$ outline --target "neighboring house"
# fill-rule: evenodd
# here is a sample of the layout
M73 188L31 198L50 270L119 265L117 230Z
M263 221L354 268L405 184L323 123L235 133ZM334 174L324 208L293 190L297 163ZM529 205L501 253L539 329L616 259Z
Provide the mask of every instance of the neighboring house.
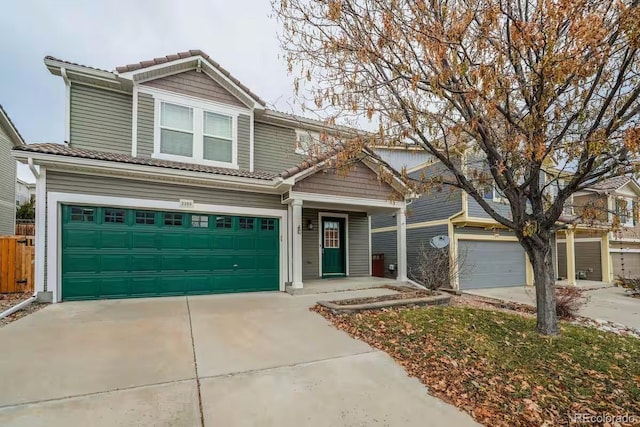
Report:
M16 199L15 195L16 185L16 161L11 155L11 150L15 147L24 145L25 143L22 137L4 109L0 106L0 235L13 235L15 231Z
M15 158L39 166L36 186L37 200L47 200L36 207L36 290L52 301L283 290L288 286L301 289L306 281L318 278L371 275L369 217L372 212L396 212L400 228L404 230L405 186L397 174L375 155L362 156L346 177L330 168L331 151L319 156L309 156L321 133L342 137L355 135L353 128L327 127L323 123L267 109L264 102L202 51L190 51L116 68L113 72L46 57L44 62L51 73L62 77L67 89L66 144L33 144L14 151ZM381 184L377 174L391 175L390 184Z
M16 206L19 206L30 201L31 197L35 197L35 183L26 182L18 178L16 179L15 196L15 202Z
M592 222L602 224L602 228L611 229L603 238L595 237L590 232L574 236L575 254L575 271L579 278L587 278L595 280L613 281L614 276L640 277L640 225L638 219L638 200L640 196L640 187L633 177L621 176L604 180L595 184L588 189L575 194L573 198L573 209L575 214L580 215L586 210L591 210ZM563 254L567 239L563 232L558 239L558 271L560 276L567 277L566 258ZM604 265L609 264L608 268L600 268L600 264Z

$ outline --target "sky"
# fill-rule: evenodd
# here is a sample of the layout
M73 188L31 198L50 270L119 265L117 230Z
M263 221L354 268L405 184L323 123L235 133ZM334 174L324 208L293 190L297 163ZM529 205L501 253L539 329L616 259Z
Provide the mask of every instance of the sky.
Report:
M293 77L288 75L277 38L278 24L271 14L270 0L130 0L126 2L95 0L76 1L66 0L4 0L0 17L0 101L20 132L28 143L41 142L60 142L64 141L65 87L61 78L50 74L44 65L43 58L47 55L77 63L110 70L115 67L191 49L203 50L274 108L287 112L294 111ZM34 181L28 169L20 164L17 176L23 180Z

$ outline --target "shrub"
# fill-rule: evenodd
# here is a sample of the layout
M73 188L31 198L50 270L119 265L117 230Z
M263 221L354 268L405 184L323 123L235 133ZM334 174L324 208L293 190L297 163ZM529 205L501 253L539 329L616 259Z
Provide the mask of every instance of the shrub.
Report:
M640 295L640 277L633 278L629 278L618 276L616 278L615 284L624 288L631 292L634 295Z
M558 317L562 319L571 319L575 318L579 310L586 302L586 298L582 296L582 291L575 287L558 287L556 290L556 312Z
M433 248L422 243L418 252L415 264L409 271L409 277L424 286L428 289L433 290L450 287L453 278L459 275L468 274L469 266L466 265L466 253L462 248L457 256L450 256L449 248L445 248L441 249Z

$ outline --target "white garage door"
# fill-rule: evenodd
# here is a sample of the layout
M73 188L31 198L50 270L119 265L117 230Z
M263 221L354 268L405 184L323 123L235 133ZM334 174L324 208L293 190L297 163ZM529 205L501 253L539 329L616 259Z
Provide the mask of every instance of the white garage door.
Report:
M518 242L472 241L460 240L458 245L459 257L465 258L460 277L460 289L470 289L500 287L522 286L526 285L526 271L524 250Z

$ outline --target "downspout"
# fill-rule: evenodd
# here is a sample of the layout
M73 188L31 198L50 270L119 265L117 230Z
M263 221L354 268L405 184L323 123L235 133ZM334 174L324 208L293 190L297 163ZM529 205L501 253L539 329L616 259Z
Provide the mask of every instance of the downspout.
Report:
M28 157L27 162L30 170L36 179L40 178L40 174L37 168L35 168L35 166L33 162L33 158L32 157Z
M70 142L70 108L71 110L70 101L71 96L70 91L71 84L67 74L66 70L63 66L62 68L60 68L61 75L65 84L66 90L66 94L65 117L65 141L68 145Z

